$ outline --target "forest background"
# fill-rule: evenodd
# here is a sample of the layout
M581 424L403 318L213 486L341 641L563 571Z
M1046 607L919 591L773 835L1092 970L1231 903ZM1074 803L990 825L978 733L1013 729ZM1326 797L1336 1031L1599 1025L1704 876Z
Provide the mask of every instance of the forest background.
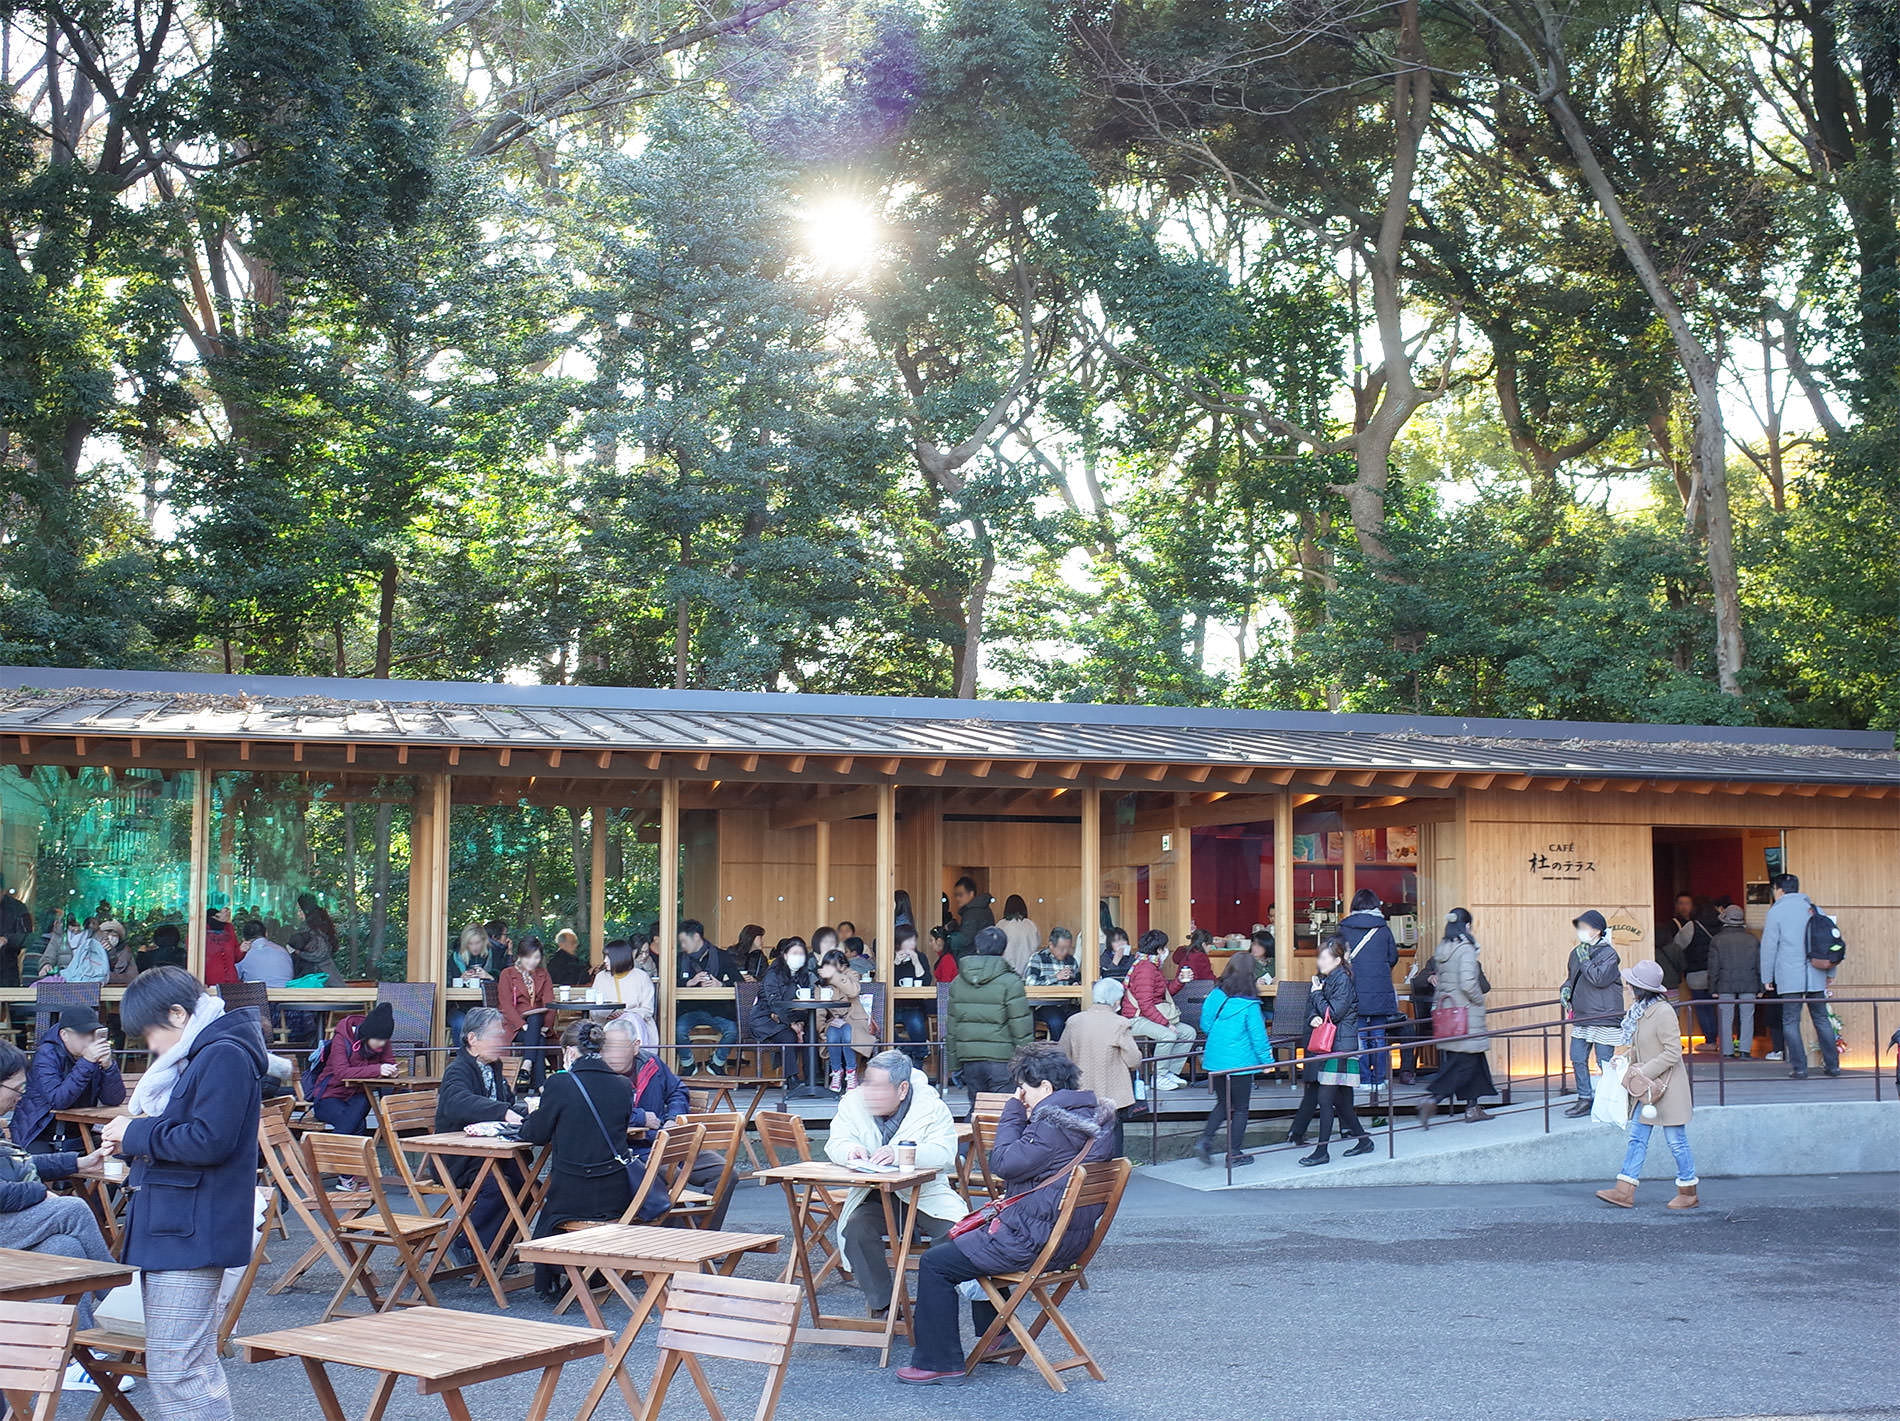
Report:
M1282 707L1620 720L1900 727L1900 8L1885 0L1082 0L441 0L5 0L0 47L0 663Z

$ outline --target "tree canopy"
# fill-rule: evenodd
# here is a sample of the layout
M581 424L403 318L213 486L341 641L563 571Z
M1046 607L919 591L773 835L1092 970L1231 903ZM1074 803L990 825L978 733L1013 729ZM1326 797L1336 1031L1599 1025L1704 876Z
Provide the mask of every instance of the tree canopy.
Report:
M946 0L926 8L863 0L437 0L164 0L157 7L9 0L0 22L0 661L271 672L1900 728L1900 12L1882 0L1301 0Z

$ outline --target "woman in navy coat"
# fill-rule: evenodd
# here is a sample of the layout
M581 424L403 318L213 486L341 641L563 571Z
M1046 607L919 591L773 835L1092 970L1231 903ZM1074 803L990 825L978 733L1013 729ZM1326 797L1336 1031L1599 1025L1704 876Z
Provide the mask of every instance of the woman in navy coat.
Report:
M122 1261L141 1268L150 1400L143 1409L155 1420L225 1421L233 1416L217 1343L217 1296L224 1268L247 1265L253 1249L257 1141L262 1082L270 1064L256 1012L230 1012L185 969L165 966L145 972L125 990L120 1019L128 1035L142 1036L154 1060L131 1095L131 1115L107 1122L102 1139L133 1162L128 1181L132 1194Z

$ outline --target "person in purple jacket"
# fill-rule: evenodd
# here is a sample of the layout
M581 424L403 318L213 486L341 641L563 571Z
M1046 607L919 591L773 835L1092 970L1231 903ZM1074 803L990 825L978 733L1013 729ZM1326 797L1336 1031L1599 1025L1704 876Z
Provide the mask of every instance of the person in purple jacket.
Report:
M959 1283L1029 1267L1049 1240L1072 1168L1113 1158L1115 1110L1080 1088L1080 1068L1057 1046L1043 1044L1020 1048L1009 1065L1016 1088L996 1127L989 1155L989 1171L1003 1181L1003 1197L1021 1196L998 1214L992 1226L933 1244L920 1263L914 1317L914 1349L911 1363L896 1372L900 1382L916 1385L955 1385L965 1381L965 1358L960 1335ZM1080 1256L1101 1217L1100 1206L1075 1211L1053 1260L1057 1265ZM978 1336L995 1320L995 1309L980 1297L972 1303L972 1320Z

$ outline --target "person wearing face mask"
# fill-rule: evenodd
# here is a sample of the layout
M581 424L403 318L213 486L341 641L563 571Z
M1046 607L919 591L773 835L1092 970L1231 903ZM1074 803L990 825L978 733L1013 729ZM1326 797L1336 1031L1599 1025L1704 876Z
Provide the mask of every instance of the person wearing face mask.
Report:
M773 960L760 981L760 990L747 1023L754 1040L765 1045L779 1045L784 1062L785 1087L788 1094L804 1087L805 1077L799 1062L800 1053L789 1048L804 1040L811 1014L795 1006L801 988L809 996L816 980L808 964L807 944L799 937L780 940Z
M1563 1113L1571 1118L1590 1115L1594 1100L1594 1086L1588 1065L1593 1047L1600 1068L1606 1066L1620 1042L1624 1000L1619 958L1602 913L1589 909L1572 921L1577 940L1569 955L1566 980L1559 994L1571 1023L1571 1058L1578 1099Z

